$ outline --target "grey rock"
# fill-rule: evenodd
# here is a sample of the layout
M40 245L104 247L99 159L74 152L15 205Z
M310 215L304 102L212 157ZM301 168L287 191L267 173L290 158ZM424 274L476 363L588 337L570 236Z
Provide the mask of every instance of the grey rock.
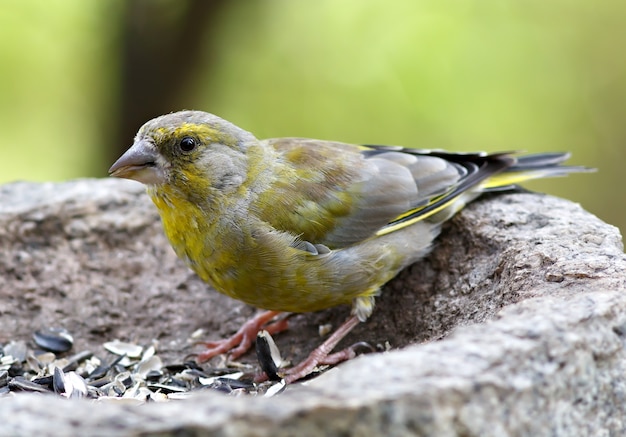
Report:
M446 226L431 256L401 273L384 288L373 317L354 331L345 343L364 340L374 344L388 342L395 350L362 356L303 384L295 384L273 398L231 397L217 393L202 393L180 401L133 406L33 394L0 397L0 434L5 435L289 435L349 434L356 435L624 435L626 404L626 262L619 232L571 202L539 194L517 193L489 197L473 203ZM0 343L29 340L36 329L61 325L74 335L76 350L95 349L114 339L145 345L158 338L161 357L175 361L195 349L187 340L195 329L204 327L207 337L215 339L230 333L255 310L211 291L177 260L162 234L155 211L140 185L119 180L84 180L58 184L16 183L0 187ZM293 317L291 330L275 338L284 358L299 360L319 342L317 326L323 323L339 324L348 315L348 307Z

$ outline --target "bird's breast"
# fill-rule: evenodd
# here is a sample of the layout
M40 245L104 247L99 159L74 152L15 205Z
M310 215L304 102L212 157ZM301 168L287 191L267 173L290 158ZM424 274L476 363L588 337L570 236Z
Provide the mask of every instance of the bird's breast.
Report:
M218 213L207 213L191 203L173 201L155 195L153 199L159 210L165 232L174 250L199 277L210 284L219 292L254 306L268 310L302 312L314 311L350 302L356 297L374 295L380 286L396 273L400 261L390 249L357 245L324 255L316 256L294 247L296 236L276 230L257 218L235 213L231 210Z

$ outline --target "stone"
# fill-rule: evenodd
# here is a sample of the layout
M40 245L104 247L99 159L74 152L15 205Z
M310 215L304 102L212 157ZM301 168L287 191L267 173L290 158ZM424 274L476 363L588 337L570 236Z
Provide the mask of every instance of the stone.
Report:
M33 394L0 397L0 434L5 435L213 435L308 435L333 434L378 435L617 435L625 433L626 401L626 260L619 232L573 203L542 194L518 193L486 196L475 201L446 225L430 257L410 267L385 286L372 318L357 328L342 344L364 341L392 351L361 356L304 383L294 384L273 398L233 397L206 391L183 400L137 406ZM256 310L210 290L176 258L163 235L156 211L138 183L108 179L39 184L22 182L0 186L0 345L13 340L29 341L35 330L55 326L67 329L74 337L74 352L86 349L105 354L102 343L116 339L142 345L158 340L159 356L174 363L197 350L189 339L201 327L207 340L229 335ZM348 306L290 318L290 330L274 337L283 357L297 362L321 341L317 326L328 323L337 326L348 316ZM243 358L254 364L253 354Z

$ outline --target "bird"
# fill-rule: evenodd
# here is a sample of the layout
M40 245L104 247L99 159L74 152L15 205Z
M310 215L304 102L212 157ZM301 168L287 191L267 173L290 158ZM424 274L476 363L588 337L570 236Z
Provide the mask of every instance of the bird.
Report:
M517 152L465 153L382 145L360 145L341 142L292 137L258 140L253 134L211 113L186 110L163 115L146 122L137 132L132 145L109 169L109 175L145 183L148 193L159 213L165 233L178 257L204 281L223 294L264 310L228 339L205 343L206 350L197 357L201 362L228 351L234 359L248 350L261 328L273 333L286 329L288 321L276 317L283 313L313 312L345 304L351 305L351 314L344 323L303 362L283 372L286 382L293 382L311 373L320 363L333 364L351 357L351 351L330 353L344 336L371 315L382 286L408 266L427 256L444 223L484 192L512 190L526 180L564 175L589 170L585 167L561 165L570 157L568 153L542 153L518 156Z

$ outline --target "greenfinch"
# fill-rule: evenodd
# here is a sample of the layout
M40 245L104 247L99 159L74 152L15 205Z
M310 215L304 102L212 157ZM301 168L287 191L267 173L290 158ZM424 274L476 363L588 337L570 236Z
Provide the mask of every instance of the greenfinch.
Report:
M485 191L508 189L525 180L542 177L564 175L584 168L561 166L568 154L550 153L517 157L510 153L476 153L462 154L388 146L355 145L338 142L298 138L257 139L254 135L217 116L202 111L180 111L150 120L139 129L131 148L110 167L110 175L143 182L160 215L165 232L176 254L202 279L223 294L268 311L246 326L229 341L212 343L213 348L200 356L205 360L232 347L239 356L249 346L254 335L279 312L311 312L343 304L352 304L352 316L332 340L321 347L323 356L353 327L370 316L381 287L406 267L427 255L444 222ZM315 357L292 373L291 381L301 377L324 359L317 350ZM280 321L270 325L277 331L285 327Z

